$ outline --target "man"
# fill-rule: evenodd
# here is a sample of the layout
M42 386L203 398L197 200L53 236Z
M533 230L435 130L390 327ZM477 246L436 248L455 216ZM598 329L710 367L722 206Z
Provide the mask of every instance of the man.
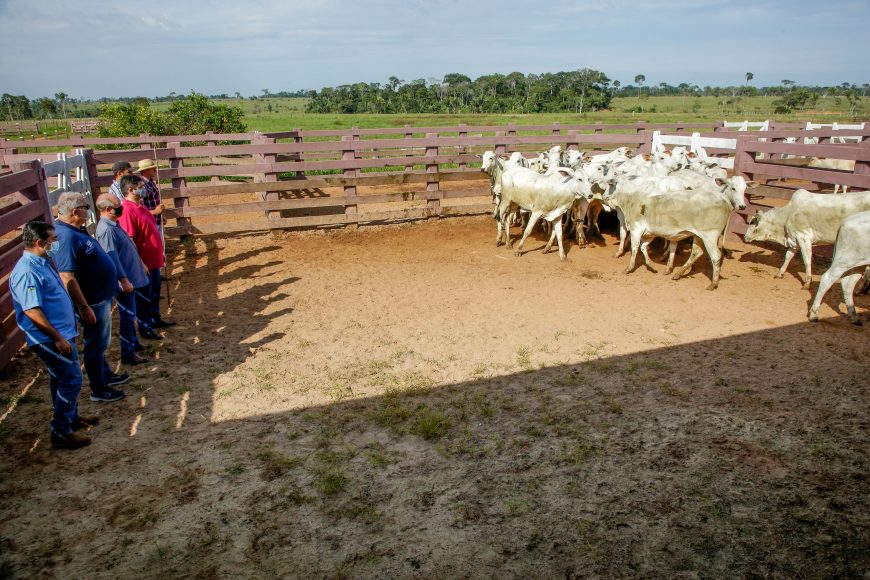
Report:
M82 386L82 377L75 340L77 329L72 301L56 271L52 268L49 259L57 249L55 230L51 224L35 220L25 224L23 231L24 252L11 273L9 283L17 323L31 349L44 363L48 372L53 415L50 425L52 447L60 449L75 449L91 444L91 438L75 431L99 423L98 417L83 417L78 414L77 400Z
M132 174L133 170L129 162L123 161L119 161L114 163L112 168L114 180L109 189L109 193L113 194L121 202L124 196L120 188L120 179L125 175Z
M85 368L90 382L90 400L100 402L118 401L124 397L125 393L112 387L126 382L129 378L126 374L117 375L110 370L104 357L111 338L111 309L113 298L119 291L117 274L113 261L83 227L87 217L88 204L84 196L78 193L67 192L61 195L58 201L58 216L55 227L59 248L53 259L61 278L79 314L83 327L83 356Z
M148 292L143 294L137 292L136 297L137 314L140 324L140 335L143 331L142 328L149 330L174 326L175 322L162 320L160 313L161 269L165 262L161 238L152 215L142 203L145 192L140 178L131 174L121 178L120 186L125 195L122 212L119 223L133 241L143 262L148 269L150 278Z
M106 193L98 197L96 204L101 218L97 226L95 236L100 245L113 261L121 289L120 293L115 297L118 307L120 326L119 333L120 339L121 363L135 365L144 363L148 361L137 353L144 349L137 339L135 326L136 310L134 289L138 292L147 292L149 285L148 271L138 254L136 247L125 231L118 224L118 218L122 215L123 205L114 195Z
M156 181L157 169L157 165L155 161L151 159L143 159L138 162L138 168L136 171L142 178L143 185L145 190L145 195L142 199L142 203L154 217L158 230L162 233L163 225L163 221L162 214L164 210L158 186Z

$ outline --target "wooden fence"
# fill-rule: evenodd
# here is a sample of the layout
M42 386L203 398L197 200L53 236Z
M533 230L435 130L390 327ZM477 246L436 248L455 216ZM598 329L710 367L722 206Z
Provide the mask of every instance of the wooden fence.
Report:
M51 209L48 203L47 181L39 161L34 161L27 165L17 167L18 171L0 177L0 338L0 370L4 367L24 342L24 336L16 324L11 294L8 282L12 270L22 254L24 246L20 228L30 220L40 218L47 221L51 220Z

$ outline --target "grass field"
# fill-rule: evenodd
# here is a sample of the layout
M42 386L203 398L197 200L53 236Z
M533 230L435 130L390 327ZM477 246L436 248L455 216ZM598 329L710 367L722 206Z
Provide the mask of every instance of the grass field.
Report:
M396 127L405 125L420 126L447 126L463 123L479 125L515 123L520 124L543 124L555 122L566 124L660 122L711 122L719 120L758 120L773 119L781 121L847 122L853 120L848 113L848 103L843 99L832 97L820 98L817 109L792 115L773 115L773 97L745 97L726 106L721 104L722 98L668 96L643 99L631 97L614 99L612 110L581 114L569 113L523 114L395 114L387 115L365 114L305 114L305 98L228 99L219 102L243 108L245 121L249 129L265 132L287 130L298 128L310 130L319 129L360 127L365 128ZM864 98L857 118L867 118L870 101ZM153 104L154 110L166 110L168 103ZM644 113L629 112L642 106Z

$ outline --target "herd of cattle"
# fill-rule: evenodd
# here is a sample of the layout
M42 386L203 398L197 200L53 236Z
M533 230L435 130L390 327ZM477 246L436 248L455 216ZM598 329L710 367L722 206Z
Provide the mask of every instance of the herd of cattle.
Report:
M711 290L718 286L725 239L733 211L746 208L745 191L758 185L739 176L730 177L718 164L703 161L682 147L654 154L638 155L625 147L592 156L555 146L531 161L517 151L507 157L488 150L483 154L481 169L489 175L495 208L493 214L497 222L496 243L512 247L509 226L522 220L526 225L514 253L521 255L524 242L541 219L550 232L545 254L556 240L561 260L565 260L563 234L576 233L578 245L586 245L586 234L597 233L597 218L602 211L615 211L619 221L619 257L625 253L625 241L629 239L631 256L625 273L635 270L639 250L647 267L655 272L648 251L651 240L662 238L668 242L667 274L673 271L677 244L683 239L692 239L691 255L674 276L675 280L691 271L693 265L706 251L712 266ZM809 313L810 320L817 320L819 305L826 292L839 280L852 323L859 324L852 296L861 279L865 288L870 285L870 191L845 193L837 195L813 193L798 189L786 206L755 214L744 237L745 242L772 240L786 247L785 262L776 277L781 277L799 248L807 271L804 287L808 288L812 278L812 244L835 244L833 263L822 279Z

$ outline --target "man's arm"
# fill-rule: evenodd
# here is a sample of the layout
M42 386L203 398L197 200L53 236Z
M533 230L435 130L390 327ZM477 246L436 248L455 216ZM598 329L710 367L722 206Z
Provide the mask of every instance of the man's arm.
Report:
M35 307L24 311L24 314L43 332L51 338L60 353L68 356L71 352L71 345L55 328L47 319L42 309L38 307Z
M62 282L77 308L84 324L94 324L96 320L95 314L88 304L76 280L73 272L59 272Z

